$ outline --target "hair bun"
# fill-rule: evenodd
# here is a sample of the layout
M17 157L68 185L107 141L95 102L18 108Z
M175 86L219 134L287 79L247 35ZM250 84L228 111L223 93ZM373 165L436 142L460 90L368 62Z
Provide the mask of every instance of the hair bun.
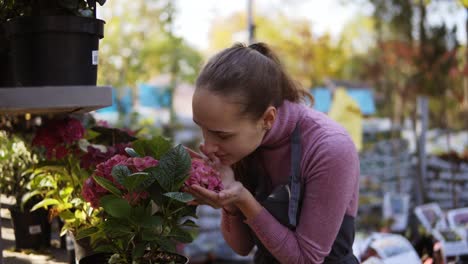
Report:
M281 65L281 63L279 59L266 43L260 42L249 45L248 48L249 48L258 52L264 56L270 59L276 63L277 65Z
M269 48L265 43L259 42L260 43L255 43L248 46L250 48L257 51L263 55L267 56L271 53Z

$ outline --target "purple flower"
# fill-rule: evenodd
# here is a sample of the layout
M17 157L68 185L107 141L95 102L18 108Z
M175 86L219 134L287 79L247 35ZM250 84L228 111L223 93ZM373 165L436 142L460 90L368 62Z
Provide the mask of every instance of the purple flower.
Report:
M207 164L206 164L204 160L198 159L192 159L192 164L189 178L186 180L185 184L186 186L197 185L201 186L212 191L219 192L224 189L220 176L219 172Z

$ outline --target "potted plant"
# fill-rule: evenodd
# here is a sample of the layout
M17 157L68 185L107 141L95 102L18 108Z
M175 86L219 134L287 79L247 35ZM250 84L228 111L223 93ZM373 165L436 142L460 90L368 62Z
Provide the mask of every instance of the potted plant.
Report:
M126 154L124 148L130 146L130 142L136 139L132 136L133 132L96 125L94 121L88 122L88 130L79 119L69 117L47 120L44 125L37 130L33 140L33 145L41 149L46 160L38 163L35 167L36 171L41 171L44 176L36 178L36 187L29 193L28 197L40 194L45 198L32 208L33 211L46 207L50 208L50 218L59 217L64 224L60 236L69 235L73 239L80 230L97 225L100 220L97 216L99 213L99 209L92 208L89 203L85 202L81 195L84 180L89 177L96 168L97 164L117 154ZM86 240L81 240L74 244L75 257L76 261L93 252Z
M6 34L3 28L4 23L9 19L16 16L14 6L14 0L4 0L0 2L0 74L1 72L0 79L0 87L7 87L13 85L11 78L11 71L10 73L11 68L9 54L9 46L6 38Z
M97 73L99 39L103 38L104 21L96 19L96 2L102 5L106 0L8 0L4 2L14 13L10 12L4 25L5 34L9 42L11 63L14 86L70 85L96 85Z
M93 263L112 263L116 264L125 263L188 263L188 259L176 253L176 245L180 243L189 243L194 239L196 227L192 218L196 217L196 206L189 203L194 199L191 195L182 191L184 184L199 184L216 191L220 191L223 187L218 173L201 160L191 159L186 149L181 144L171 149L171 143L163 138L159 137L151 140L138 140L133 143L133 148L127 148L127 152L131 157L117 155L98 165L96 170L92 177L88 178L83 189L83 197L94 207L103 209L100 216L102 220L97 226L91 227L79 233L77 239L90 237L95 250L101 253L86 257L81 260L80 264Z
M37 156L30 150L24 140L16 135L9 135L4 131L0 131L0 192L5 196L15 197L15 204L9 208L14 229L16 249L38 249L50 246L50 241L51 229L48 220L48 209L42 209L34 212L30 212L32 205L36 202L41 200L40 196L34 195L28 204L23 202L26 198L28 193L35 187L32 183L36 178L42 176L31 168L38 160Z

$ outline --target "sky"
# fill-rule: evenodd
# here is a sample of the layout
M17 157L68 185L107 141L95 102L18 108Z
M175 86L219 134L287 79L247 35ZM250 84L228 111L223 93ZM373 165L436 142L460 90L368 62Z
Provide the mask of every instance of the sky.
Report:
M344 0L253 0L254 13L258 12L264 14L272 13L280 10L287 16L294 16L308 19L311 23L311 27L313 32L320 35L328 31L333 37L338 37L345 25L352 19L360 14L369 15L372 13L372 7L367 5L343 4ZM204 50L208 48L209 32L211 25L215 18L220 17L226 17L234 13L247 9L247 0L176 0L177 12L175 29L177 34L187 40L189 44L193 45L197 48ZM463 9L450 14L450 5L445 5L436 12L429 12L428 20L431 24L435 24L445 21L450 25L456 24L458 28L458 39L465 44L466 34L465 27L466 13ZM435 8L435 6L431 6L428 8Z

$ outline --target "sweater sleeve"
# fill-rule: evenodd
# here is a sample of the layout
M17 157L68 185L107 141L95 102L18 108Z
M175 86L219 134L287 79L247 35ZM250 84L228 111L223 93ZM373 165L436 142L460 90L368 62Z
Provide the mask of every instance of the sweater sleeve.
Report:
M349 137L343 134L334 134L324 139L312 150L304 149L301 170L305 187L301 212L298 226L294 232L278 222L265 208L256 216L246 221L265 246L280 263L322 263L329 253L340 228L341 224L349 206L358 191L359 169L359 159L354 144ZM353 216L354 212L347 212Z
M253 247L254 243L250 232L250 228L245 224L243 220L243 216L239 213L239 215L231 215L222 210L221 230L224 238L228 245L238 254L244 256L249 254Z

